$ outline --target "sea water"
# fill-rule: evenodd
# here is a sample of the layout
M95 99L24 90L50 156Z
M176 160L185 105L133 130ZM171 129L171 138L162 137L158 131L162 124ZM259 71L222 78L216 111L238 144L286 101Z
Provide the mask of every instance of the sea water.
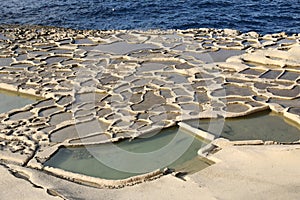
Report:
M251 31L256 31L263 34L277 32L300 33L300 4L299 0L227 0L121 0L30 0L24 1L6 0L1 2L0 13L1 24L24 24L47 25L80 29L164 29L178 29L199 28L203 27L212 28L227 28L236 29L244 32Z

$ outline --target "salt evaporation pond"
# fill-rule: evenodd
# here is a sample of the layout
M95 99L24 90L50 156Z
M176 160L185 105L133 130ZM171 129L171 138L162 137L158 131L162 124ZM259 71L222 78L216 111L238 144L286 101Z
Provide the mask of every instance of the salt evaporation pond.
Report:
M13 109L21 108L27 105L35 102L38 100L40 100L40 98L29 95L23 94L18 93L4 90L0 90L0 113L4 113L9 111Z
M198 171L207 167L213 163L205 159L197 156L197 151L202 147L208 144L185 132L176 126L162 130L157 134L147 137L137 138L133 140L124 140L113 144L105 144L89 147L84 147L60 148L56 154L47 161L44 165L62 169L64 170L96 177L115 180L122 179L152 171L166 167L172 168L178 170L183 170L188 173ZM122 170L114 169L118 168Z
M224 120L209 119L201 120L195 120L187 121L186 123L194 127L211 133L214 135L229 139L233 141L238 140L261 140L266 141L287 142L291 142L300 140L300 128L296 124L280 115L273 112L268 111L264 111L245 116L246 117L231 118ZM219 126L220 128L215 128Z
M212 162L198 156L197 153L199 149L207 144L203 140L197 139L176 126L165 129L154 135L146 138L137 138L131 141L125 140L113 144L104 144L88 147L81 147L61 148L43 165L58 168L77 173L112 180L122 179L152 171L158 168L162 168L167 167L176 169L178 171L184 171L188 173L192 173L208 167ZM268 111L265 111L243 117L226 119L225 121L213 119L190 120L185 123L224 138L231 140L257 140L287 142L298 141L300 138L300 128L291 122L286 120L281 116ZM137 160L133 161L127 154L123 154L120 150L147 157L153 152L159 152L146 160ZM165 162L167 158L172 158L175 162ZM169 148L159 151L168 145ZM118 170L115 168L126 169L128 170ZM177 158L178 154L182 155Z

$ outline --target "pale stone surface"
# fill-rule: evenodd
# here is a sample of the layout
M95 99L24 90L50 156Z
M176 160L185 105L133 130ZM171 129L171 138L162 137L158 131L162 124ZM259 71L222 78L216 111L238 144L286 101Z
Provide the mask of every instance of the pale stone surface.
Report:
M197 183L202 187L209 189L216 199L266 199L299 199L300 191L300 172L299 168L300 160L300 146L298 145L291 146L271 145L266 146L262 145L258 146L228 146L211 156L218 158L219 162L191 176L191 179Z
M191 181L184 181L171 175L168 175L156 180L132 186L119 189L99 189L81 185L57 178L50 175L46 175L41 172L35 170L24 168L17 166L10 166L15 170L23 173L30 177L30 181L36 185L43 188L45 190L51 191L52 193L56 193L59 197L67 199L85 199L89 200L98 199L118 199L122 200L129 199L135 200L144 199L172 199L179 200L183 199L192 200L201 198L206 199L215 199L212 193L206 188L201 188L198 184Z
M0 165L0 172L1 176L0 183L0 198L3 199L12 199L33 200L38 200L42 199L49 200L57 200L62 198L55 197L48 194L47 193L44 189L45 188L39 188L35 187L30 183L27 181L20 178L17 178L12 175L8 170L8 169Z

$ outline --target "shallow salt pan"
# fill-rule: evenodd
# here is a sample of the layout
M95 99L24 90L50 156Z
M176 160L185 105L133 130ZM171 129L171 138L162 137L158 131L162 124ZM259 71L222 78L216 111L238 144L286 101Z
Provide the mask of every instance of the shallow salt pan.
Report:
M149 49L155 49L159 48L158 46L151 44L132 44L125 42L114 42L116 43L101 45L96 46L92 49L95 51L104 52L102 53L119 54L127 54L134 51Z
M4 90L0 90L0 113L4 113L13 109L21 108L36 101L41 99L33 96L21 94Z
M56 154L47 161L44 165L59 168L73 172L106 179L114 179L112 180L122 179L156 170L157 169L166 167L184 170L184 171L193 172L198 171L210 165L209 161L204 160L197 156L197 151L202 147L206 145L204 142L197 139L177 127L172 127L149 136L146 135L131 141L126 140L112 144L103 144L95 146L60 148Z
M204 119L187 121L185 122L195 127L207 131L215 135L231 140L261 140L265 141L286 142L292 142L300 140L300 127L296 124L292 122L280 115L269 111L261 112L242 117L226 119L225 121L221 120L213 120L215 119L208 120ZM214 127L220 127L219 123L225 123L221 128L217 129Z

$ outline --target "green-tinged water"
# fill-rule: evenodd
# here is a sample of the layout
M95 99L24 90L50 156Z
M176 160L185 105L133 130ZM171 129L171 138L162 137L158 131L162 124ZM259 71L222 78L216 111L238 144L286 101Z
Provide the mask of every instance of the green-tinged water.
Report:
M203 169L211 164L206 160L196 155L197 151L206 144L177 127L173 127L143 137L132 140L124 140L116 143L106 144L84 147L60 148L44 165L63 169L73 172L106 179L123 179L166 167L172 168L190 173ZM281 142L288 142L300 140L300 131L298 127L289 121L285 120L282 116L266 111L244 117L223 120L191 120L186 122L194 127L211 132L215 135L234 140L256 140L258 139L266 141L271 140Z
M40 98L29 95L21 94L20 93L3 90L0 90L0 113L4 113L9 111L13 109L21 108L29 104L36 102L36 101L42 99Z
M46 162L45 165L63 169L68 171L106 179L124 179L132 176L149 172L166 167L178 169L190 172L195 172L209 166L208 162L198 157L197 152L201 147L205 145L203 142L184 132L176 127L165 129L153 135L132 140L133 141L126 140L113 144L104 144L93 146L87 148L83 147L69 148L60 148L57 153Z
M300 129L297 125L286 119L281 115L276 114L272 112L267 111L263 111L258 113L249 115L244 117L230 118L225 120L214 120L216 119L208 120L194 120L185 122L192 126L209 132L217 136L223 137L233 141L236 140L261 140L266 141L289 142L298 141L300 138Z

